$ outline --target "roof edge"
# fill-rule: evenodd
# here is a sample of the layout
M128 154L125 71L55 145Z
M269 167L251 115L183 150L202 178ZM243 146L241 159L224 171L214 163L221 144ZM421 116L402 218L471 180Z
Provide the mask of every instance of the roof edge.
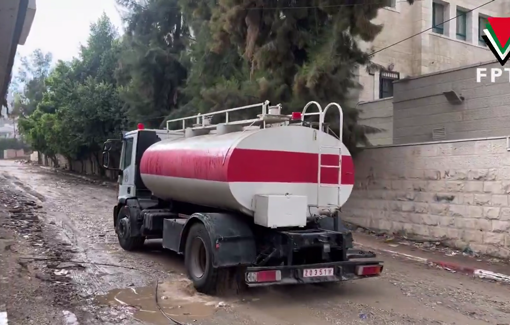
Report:
M0 89L0 106L4 104L7 108L6 97L7 93L10 83L12 76L12 71L19 41L21 36L28 8L29 0L20 0L15 27L11 43L12 44L7 68L8 73L5 74L5 78L3 88L4 89Z

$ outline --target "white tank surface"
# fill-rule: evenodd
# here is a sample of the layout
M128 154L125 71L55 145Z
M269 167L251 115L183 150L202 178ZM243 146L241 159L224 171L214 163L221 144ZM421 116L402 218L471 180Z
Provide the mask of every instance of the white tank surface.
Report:
M289 126L228 133L219 135L213 134L161 141L148 148L142 157L140 167L141 176L147 188L151 190L156 197L163 199L171 199L211 207L238 211L250 215L254 214L253 201L255 195L305 195L309 205L326 206L330 205L341 206L346 202L352 192L354 181L354 167L352 158L347 148L335 137L305 126ZM318 177L319 151L321 158L321 168L320 187ZM318 140L321 136L320 145Z

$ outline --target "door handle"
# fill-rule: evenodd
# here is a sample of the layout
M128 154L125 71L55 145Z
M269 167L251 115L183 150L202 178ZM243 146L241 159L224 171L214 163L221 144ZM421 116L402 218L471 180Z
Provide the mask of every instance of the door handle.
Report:
M127 189L127 193L130 194L131 190L131 187L128 187Z

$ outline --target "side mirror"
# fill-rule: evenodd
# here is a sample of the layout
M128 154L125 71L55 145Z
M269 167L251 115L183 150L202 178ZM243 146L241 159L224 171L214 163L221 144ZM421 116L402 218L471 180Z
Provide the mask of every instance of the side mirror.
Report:
M116 171L120 174L118 175L122 175L122 170L116 167L111 166L110 152L108 151L103 151L102 156L102 166L104 169Z
M103 151L102 154L102 167L106 169L110 169L110 155L109 151ZM106 145L105 146L106 148Z
M109 139L104 143L102 153L102 167L105 169L120 172L118 165L120 158L120 153L122 148L121 143L122 145L122 140L114 139ZM111 156L113 152L113 157Z

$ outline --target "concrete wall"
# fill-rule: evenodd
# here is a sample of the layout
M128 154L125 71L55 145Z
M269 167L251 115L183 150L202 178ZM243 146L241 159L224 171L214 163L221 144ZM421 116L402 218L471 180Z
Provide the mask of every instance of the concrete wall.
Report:
M97 165L94 159L88 159L80 161L78 160L70 161L61 155L57 155L58 166L54 164L54 163L50 158L43 154L40 154L40 161L42 165L50 167L59 168L69 171L71 171L85 175L97 176L101 175L101 167ZM116 179L117 173L107 170L105 172L106 177L112 179ZM37 159L33 161L37 161Z
M3 155L4 159L9 159L24 158L28 157L27 153L26 155L23 149L18 150L12 149L6 149L8 150L4 150Z
M385 99L364 103L360 103L357 108L360 110L359 123L365 125L380 129L382 131L378 133L369 135L368 137L372 145L385 145L392 144L393 138L393 98L389 98Z
M499 63L467 67L462 69L403 80L395 83L395 92L393 100L394 110L394 128L393 139L395 144L432 141L432 130L439 128L444 128L446 132L446 139L459 139L509 135L510 117L510 84L507 77L496 79L496 83L492 83L488 78L479 83L476 82L476 68L483 67L487 68L500 67ZM461 105L450 104L442 92L455 90L466 99Z
M450 244L462 249L469 245L474 251L510 258L510 204L509 200L510 188L510 154L507 150L507 140L505 139L393 147L367 149L356 158L356 180L354 192L343 209L343 219L362 226L392 231L403 231L429 237L449 239Z
M360 43L364 49L382 50L374 55L373 61L386 67L392 64L394 71L400 72L402 78L409 76L414 76L456 68L471 64L493 60L494 56L487 47L478 45L478 19L479 15L505 17L510 15L510 1L496 1L473 11L468 14L467 29L467 41L457 40L455 19L445 25L445 34L441 35L428 31L418 34L432 27L432 0L417 1L411 6L400 0L396 2L396 8L381 9L374 23L381 24L385 27L372 44ZM359 101L369 101L379 99L379 73L375 72L373 76L367 73L364 66L359 69L359 81L363 87L359 97ZM456 16L457 7L468 11L484 3L479 0L441 0L446 6L445 20ZM409 37L407 41L395 44Z

